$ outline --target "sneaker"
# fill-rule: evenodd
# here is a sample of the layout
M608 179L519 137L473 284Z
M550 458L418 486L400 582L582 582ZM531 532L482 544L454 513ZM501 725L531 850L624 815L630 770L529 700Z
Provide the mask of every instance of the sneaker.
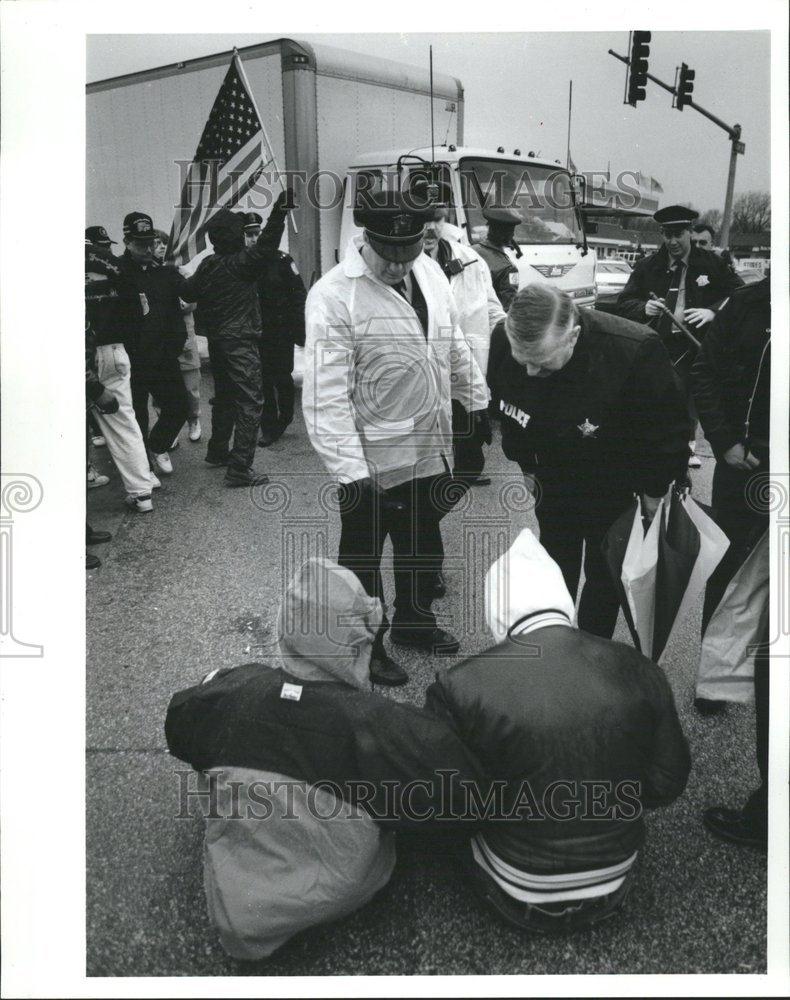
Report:
M106 446L106 441L104 436L100 435L92 436L92 443L94 447L102 447Z
M461 646L459 640L449 633L437 627L429 628L397 628L393 627L391 631L391 641L396 645L426 651L435 655L455 655Z
M150 474L151 488L152 490L161 489L161 482L155 474L152 471Z
M200 441L202 434L201 424L198 418L193 421L190 421L188 425L188 437L191 442L196 442Z
M110 481L108 476L99 474L95 468L91 465L88 469L87 474L87 488L92 489L99 488L107 485Z
M150 494L133 497L128 495L125 499L125 503L130 509L139 513L151 512L153 509L152 499Z
M701 460L696 454L692 454L689 459L688 464L689 468L697 469L701 468L702 464Z
M250 469L240 469L228 467L224 481L225 485L232 488L247 487L266 484L270 481L268 476L262 473L257 473Z
M158 454L154 453L152 455L153 462L158 471L159 471L166 475L169 475L173 473L173 467L168 452Z

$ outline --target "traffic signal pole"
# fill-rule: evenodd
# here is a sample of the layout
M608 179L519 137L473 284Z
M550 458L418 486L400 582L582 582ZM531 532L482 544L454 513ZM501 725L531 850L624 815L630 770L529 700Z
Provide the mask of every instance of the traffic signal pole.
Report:
M737 160L737 156L745 152L745 147L741 139L742 130L740 125L729 126L718 117L689 98L685 103L711 121L727 133L731 142L731 150L725 204L719 241L724 248L728 245L729 237ZM677 98L677 90L648 72L647 78ZM609 49L608 53L626 65L630 65L630 59Z

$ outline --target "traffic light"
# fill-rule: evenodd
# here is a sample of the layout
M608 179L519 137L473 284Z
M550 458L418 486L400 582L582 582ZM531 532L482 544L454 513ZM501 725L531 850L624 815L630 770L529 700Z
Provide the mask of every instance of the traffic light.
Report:
M676 104L676 108L682 111L687 104L691 103L692 97L691 97L694 87L695 71L691 69L684 63L682 62L680 70L677 88Z
M651 31L634 31L632 35L632 42L629 60L628 89L627 102L635 107L639 101L645 100L646 95L646 87L648 75L648 58L650 51Z

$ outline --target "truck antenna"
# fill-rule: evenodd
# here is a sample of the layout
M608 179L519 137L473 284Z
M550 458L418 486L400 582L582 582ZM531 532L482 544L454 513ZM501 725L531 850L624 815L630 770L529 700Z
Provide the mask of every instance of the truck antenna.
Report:
M432 165L435 161L435 150L434 127L434 98L433 75L433 59L432 44L429 47L429 66L430 88L431 125Z

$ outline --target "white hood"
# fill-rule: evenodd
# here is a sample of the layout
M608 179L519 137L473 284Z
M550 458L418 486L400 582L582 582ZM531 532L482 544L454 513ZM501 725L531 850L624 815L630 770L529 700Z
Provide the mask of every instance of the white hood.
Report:
M560 569L529 529L524 529L510 548L491 567L486 577L485 594L486 621L498 642L504 640L514 625L530 628L554 624L572 625L574 618L574 602L567 589Z
M367 596L356 574L330 560L322 557L308 559L296 572L288 585L281 607L278 626L280 655L284 669L289 673L305 681L315 680L324 681L339 680L365 689L369 683L369 665L374 638L383 616L380 600Z

